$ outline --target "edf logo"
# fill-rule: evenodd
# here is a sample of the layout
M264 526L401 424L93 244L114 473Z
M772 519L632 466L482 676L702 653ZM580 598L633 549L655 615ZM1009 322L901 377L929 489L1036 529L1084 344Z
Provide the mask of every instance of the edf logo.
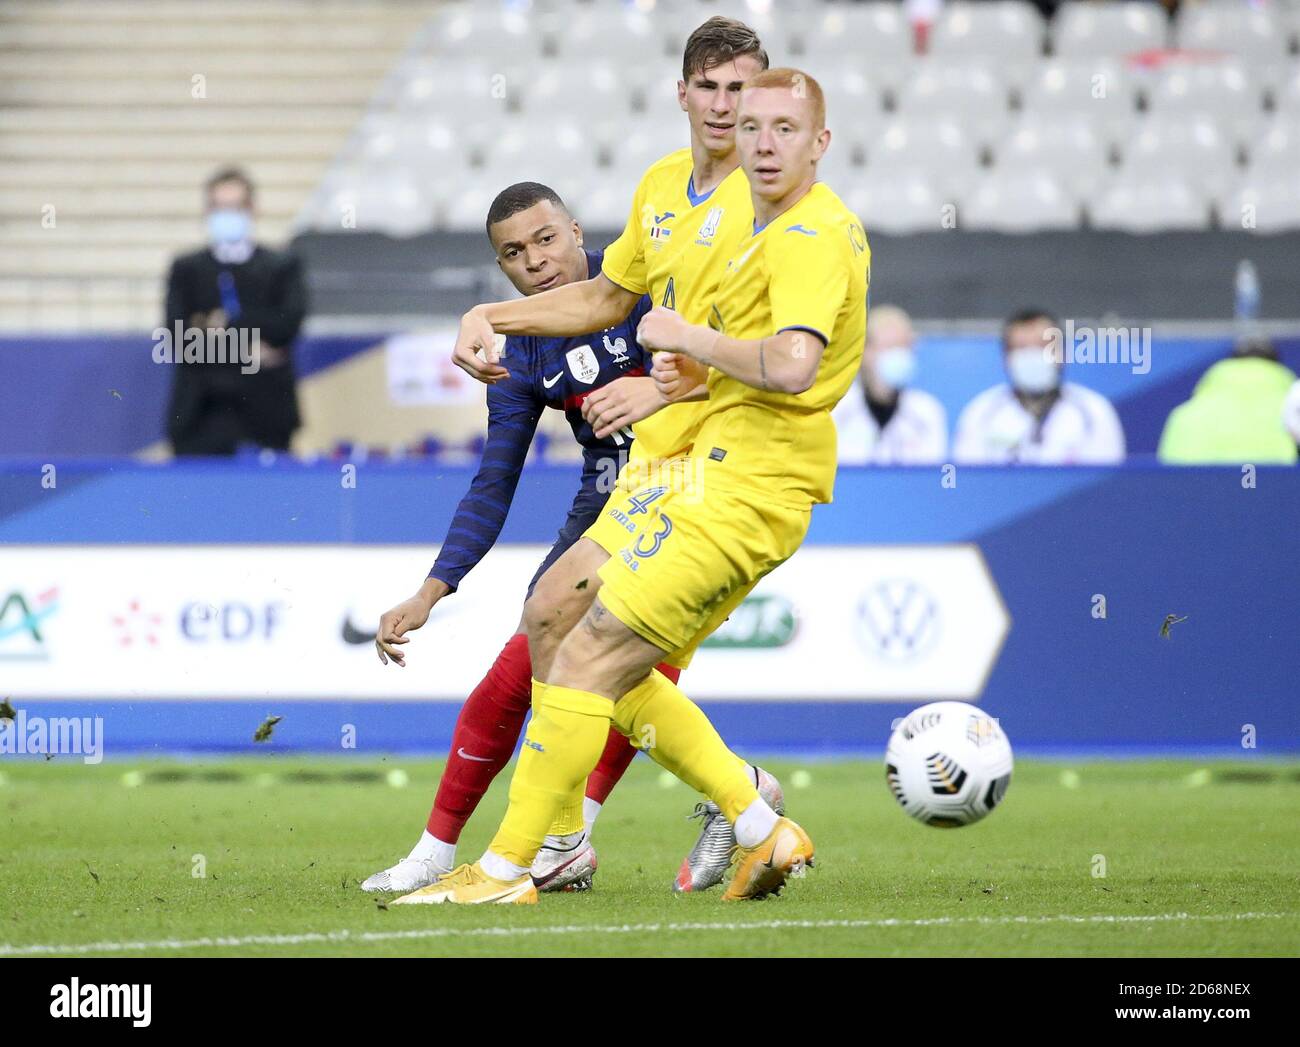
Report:
M218 641L236 643L258 639L271 641L284 618L285 604L278 602L270 602L260 607L255 607L239 602L229 602L221 606L195 602L187 605L182 609L180 620L181 632L185 639L198 643Z

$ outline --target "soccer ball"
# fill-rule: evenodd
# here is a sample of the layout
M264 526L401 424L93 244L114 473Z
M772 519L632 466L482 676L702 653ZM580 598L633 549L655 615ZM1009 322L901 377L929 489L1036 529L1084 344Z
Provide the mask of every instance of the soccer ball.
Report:
M1013 771L1013 757L1009 741L996 721L974 706L962 702L944 701L923 705L904 718L891 735L885 758L887 783L896 800L911 817L935 827L952 828L973 824L988 815L1005 795Z

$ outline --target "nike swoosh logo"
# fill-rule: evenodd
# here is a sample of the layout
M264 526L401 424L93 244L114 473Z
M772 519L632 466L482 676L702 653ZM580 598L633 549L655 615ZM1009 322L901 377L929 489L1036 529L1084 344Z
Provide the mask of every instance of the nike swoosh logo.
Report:
M377 637L377 632L365 632L357 628L352 622L350 616L345 618L342 629L342 638L348 645L363 645L373 643Z
M549 379L543 378L543 384L545 388L549 389L557 383L563 375L563 370L551 378Z
M459 747L457 751L457 755L464 759L476 762L492 762L491 758L481 757L466 753L463 747Z

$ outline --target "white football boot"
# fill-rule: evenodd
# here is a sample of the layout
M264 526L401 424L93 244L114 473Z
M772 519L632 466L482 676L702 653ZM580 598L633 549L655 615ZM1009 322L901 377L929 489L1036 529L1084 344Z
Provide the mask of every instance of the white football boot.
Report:
M589 832L584 831L577 841L565 847L554 837L548 836L530 868L532 878L538 892L580 891L591 890L597 866L597 858Z
M703 819L700 834L692 849L682 862L673 885L673 891L682 893L703 891L722 882L731 863L732 851L736 844L734 828L712 800L696 804L695 812L689 817ZM760 796L779 817L785 814L783 792L779 782L774 776L762 769L751 765L750 769Z
M389 868L374 874L361 883L360 889L367 892L392 892L406 894L432 884L442 876L450 872L451 868L444 868L432 859L413 859L408 857Z

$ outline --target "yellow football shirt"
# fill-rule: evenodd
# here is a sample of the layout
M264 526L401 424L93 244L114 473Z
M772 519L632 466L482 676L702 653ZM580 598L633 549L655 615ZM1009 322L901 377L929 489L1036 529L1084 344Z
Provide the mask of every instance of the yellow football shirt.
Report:
M749 186L739 167L703 197L694 192L692 181L693 163L691 149L685 148L667 155L647 169L636 190L626 227L620 237L606 248L601 270L611 281L637 294L649 294L653 303L677 310L689 323L706 323L712 299L735 243L752 229L753 209ZM627 472L633 477L656 462L682 455L690 449L705 406L702 402L671 405L632 426L635 438Z
M826 344L812 388L798 395L760 390L712 369L709 396L692 455L703 462L705 483L759 490L789 506L831 501L836 465L836 432L830 412L855 380L864 347L870 252L861 223L828 186L816 182L803 198L760 230L752 229L738 244L717 289L709 322L714 328L738 340L758 339L795 328Z

